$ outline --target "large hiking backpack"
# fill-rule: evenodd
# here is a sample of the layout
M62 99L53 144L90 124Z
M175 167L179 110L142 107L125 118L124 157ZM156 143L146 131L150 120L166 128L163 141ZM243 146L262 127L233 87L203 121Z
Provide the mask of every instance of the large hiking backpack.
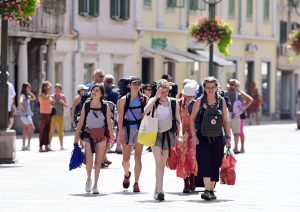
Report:
M216 104L214 106L210 106L207 104L205 98L201 98L200 109L202 109L204 105L205 102L207 106L207 108L204 113L202 122L200 126L197 127L201 127L201 135L207 137L212 138L223 135L223 121L222 106L223 104L222 97L218 96L218 100Z
M133 76L129 76L125 77L119 80L118 82L119 94L119 98L123 97L125 95L130 92L130 88L129 90L128 86L130 83Z
M176 97L178 93L178 85L172 82L170 82L171 89L169 90L169 94L168 96L173 98L177 98ZM152 88L152 92L150 97L154 97L156 95L157 87L157 81L153 81L155 82L152 82L151 86Z

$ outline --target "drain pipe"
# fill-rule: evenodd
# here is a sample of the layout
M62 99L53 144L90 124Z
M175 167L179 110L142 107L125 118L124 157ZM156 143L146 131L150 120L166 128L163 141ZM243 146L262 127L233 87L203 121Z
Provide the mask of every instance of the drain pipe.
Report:
M77 55L80 51L81 47L80 36L80 32L76 29L75 18L76 13L75 11L75 7L76 1L71 1L72 3L72 12L71 19L72 29L72 33L75 32L77 41L77 48L72 54L72 88L73 96L77 95L76 94L75 89L77 85L75 84L76 82L76 53Z

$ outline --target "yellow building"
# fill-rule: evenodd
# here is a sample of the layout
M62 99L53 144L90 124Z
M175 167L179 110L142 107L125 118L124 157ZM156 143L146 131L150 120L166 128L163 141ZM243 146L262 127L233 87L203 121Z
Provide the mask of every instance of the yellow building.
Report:
M287 56L278 56L278 49L280 49L280 19L287 19L285 9L281 7L287 4L287 0L222 0L216 7L216 15L233 25L233 42L230 49L231 55L225 58L220 54L215 45L214 52L214 60L217 76L220 80L222 89L226 89L227 79L236 78L241 81L242 89L249 90L250 82L255 82L257 87L265 102L262 108L262 114L273 119L283 118L280 108L284 108L287 104L295 105L295 100L285 96L287 90L282 93L286 100L292 103L280 103L277 96L279 87L285 86L288 80L294 80L291 96L295 95L299 79L290 79L293 75L288 75L297 69L297 60L291 63L287 60ZM136 1L135 22L138 39L136 43L135 67L136 73L141 75L144 82L151 82L160 78L163 73L169 73L180 87L185 78L195 79L199 82L208 75L208 47L202 44L195 43L188 33L188 26L198 16L208 16L208 5L202 0L146 0L142 1ZM295 108L291 105L285 112L292 118ZM279 74L286 83L277 84Z

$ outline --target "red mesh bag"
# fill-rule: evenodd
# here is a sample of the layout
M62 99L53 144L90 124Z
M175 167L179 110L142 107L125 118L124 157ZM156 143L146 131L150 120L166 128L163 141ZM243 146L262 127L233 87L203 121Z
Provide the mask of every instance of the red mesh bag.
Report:
M221 184L234 185L235 183L236 178L235 167L236 162L237 162L235 158L234 157L233 153L228 149L225 154L224 157L221 167L220 178L221 178L220 181Z
M170 154L167 160L166 165L169 169L174 170L176 170L177 166L177 156L176 149L177 148L174 147L170 148Z

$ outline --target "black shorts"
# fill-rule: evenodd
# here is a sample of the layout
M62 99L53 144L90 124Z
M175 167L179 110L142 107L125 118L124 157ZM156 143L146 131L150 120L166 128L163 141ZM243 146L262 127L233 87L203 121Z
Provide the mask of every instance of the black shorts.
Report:
M12 111L8 112L8 117L10 118L14 117L14 112L11 110Z

